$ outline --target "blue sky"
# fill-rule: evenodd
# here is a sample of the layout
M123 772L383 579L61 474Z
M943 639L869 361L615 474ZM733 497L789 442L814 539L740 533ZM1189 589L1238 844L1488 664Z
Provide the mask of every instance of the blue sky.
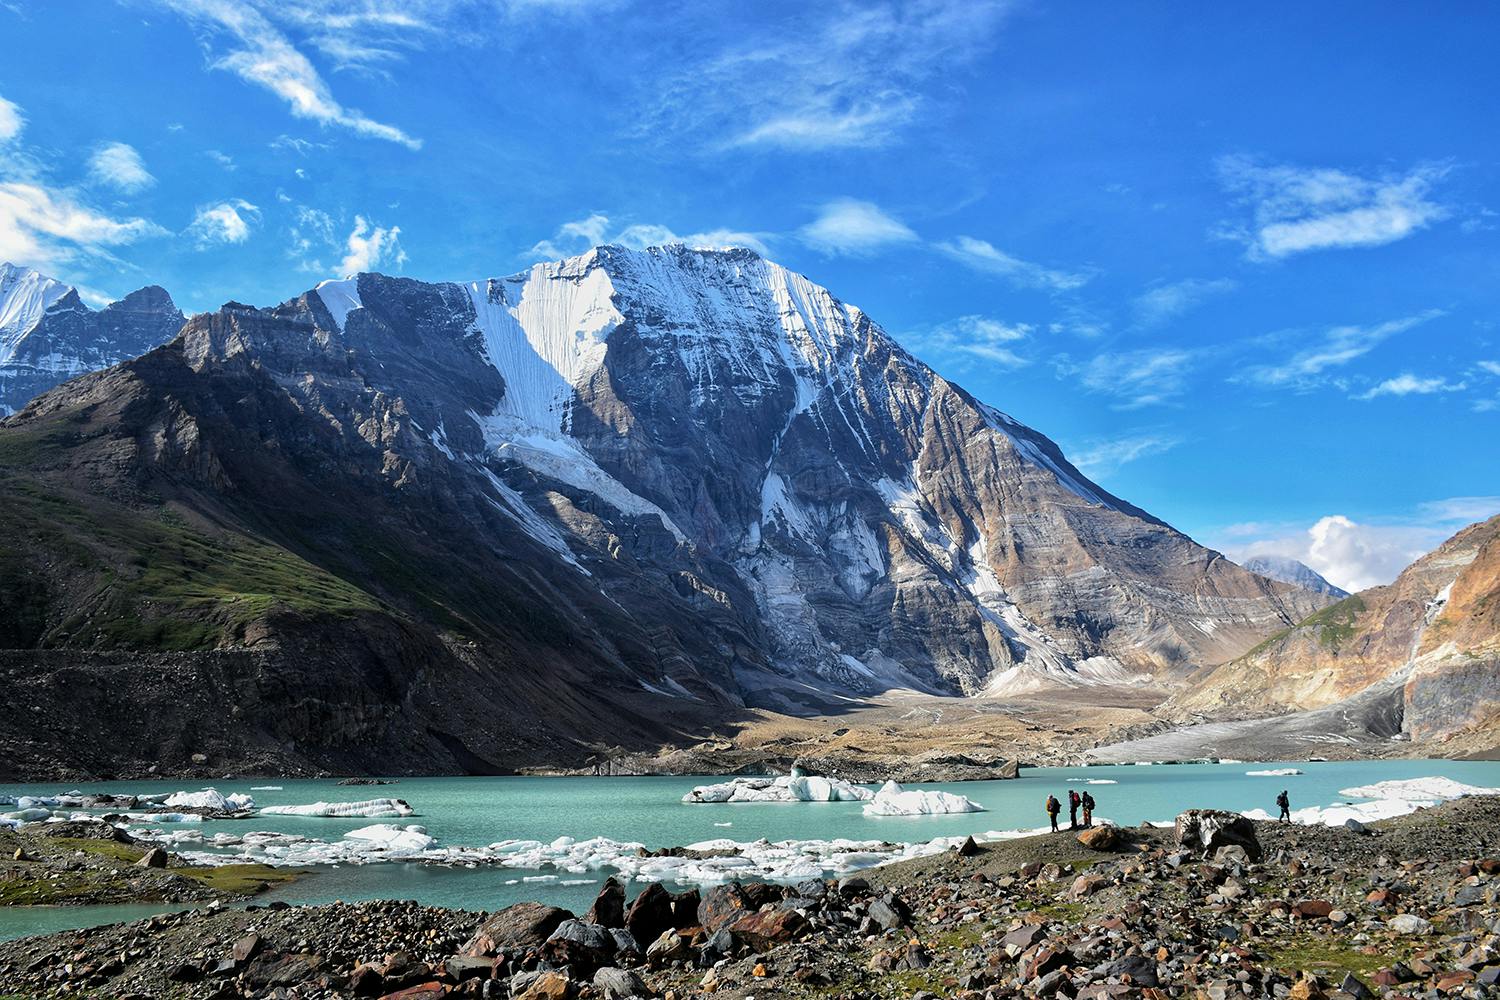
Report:
M1104 485L1231 555L1267 550L1298 556L1346 587L1380 582L1466 521L1500 510L1500 136L1494 125L1500 7L1455 3L1436 16L1411 4L1081 5L935 0L854 4L471 0L0 0L0 255L76 283L98 301L160 282L190 311L232 299L271 304L348 270L375 269L435 280L511 274L541 255L574 253L597 241L750 243L858 304L939 371L1054 438Z

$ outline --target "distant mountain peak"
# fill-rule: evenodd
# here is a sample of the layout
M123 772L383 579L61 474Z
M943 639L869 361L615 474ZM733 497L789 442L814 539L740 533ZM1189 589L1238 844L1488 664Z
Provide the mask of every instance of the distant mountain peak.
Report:
M1250 556L1241 563L1244 568L1265 577L1298 586L1311 591L1340 599L1349 596L1349 592L1333 584L1302 562L1293 558L1270 554Z

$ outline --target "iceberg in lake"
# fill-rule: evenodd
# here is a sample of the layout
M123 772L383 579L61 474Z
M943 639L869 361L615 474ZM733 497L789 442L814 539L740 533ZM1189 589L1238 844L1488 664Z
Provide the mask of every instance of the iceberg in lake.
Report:
M236 793L226 796L211 787L198 792L179 791L168 796L162 804L169 807L186 808L199 808L230 812L255 808L252 796L240 793Z
M1278 769L1252 770L1246 772L1246 776L1268 776L1272 777L1287 776L1295 776L1305 774L1302 770L1295 768L1280 768Z
M1500 788L1494 788L1468 785L1440 775L1408 779L1390 780L1343 790L1339 794L1355 798L1392 799L1407 801L1443 801L1468 796L1500 795Z
M414 815L414 811L405 800L393 798L378 798L354 802L318 802L309 804L268 806L261 809L262 815L285 815L327 817L349 817L372 818L403 817Z
M965 796L941 791L915 790L906 790L894 781L887 781L871 801L864 806L863 811L866 816L911 816L953 814L984 811L984 807Z
M695 787L681 800L688 803L801 802L868 801L875 796L870 790L839 779L819 776L792 775L774 778L736 778L726 782Z

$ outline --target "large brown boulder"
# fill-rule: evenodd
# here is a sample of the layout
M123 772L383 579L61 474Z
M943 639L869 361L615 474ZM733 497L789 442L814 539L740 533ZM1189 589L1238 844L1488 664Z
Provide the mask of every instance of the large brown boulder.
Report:
M534 902L526 902L513 905L490 915L460 952L467 956L491 956L502 952L540 947L564 921L571 919L573 914L567 910Z
M810 927L809 921L795 910L787 909L775 909L743 915L730 926L730 932L735 941L747 946L756 951L765 951L776 945L794 940L807 932Z
M653 943L664 931L674 928L673 904L672 895L658 883L651 883L645 887L632 903L624 918L624 925L638 942Z
M617 944L607 928L578 919L570 919L561 923L542 947L542 954L549 962L566 967L576 976L585 978L591 976L600 967L612 964Z
M584 921L608 928L619 928L625 926L625 888L623 883L615 877L609 877L605 882L591 907L583 917Z
M1223 810L1193 809L1178 815L1175 824L1175 837L1177 845L1210 858L1223 847L1240 847L1251 861L1260 861L1262 851L1252 822L1240 814Z
M1083 830L1077 836L1078 842L1092 850L1105 851L1111 851L1116 849L1120 842L1120 835L1117 828L1106 824Z
M732 924L745 914L757 911L764 904L780 898L780 888L762 883L746 883L732 882L711 888L703 896L697 910L698 923L711 933Z

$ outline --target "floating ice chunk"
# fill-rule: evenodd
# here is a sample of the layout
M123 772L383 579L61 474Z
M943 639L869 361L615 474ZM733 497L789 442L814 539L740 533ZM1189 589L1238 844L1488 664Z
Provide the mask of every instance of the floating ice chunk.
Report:
M225 796L212 787L196 792L179 791L168 796L162 803L168 807L189 808L199 808L223 811L239 811L254 808L254 801L252 796L240 792Z
M403 817L414 815L414 810L403 799L379 798L354 802L319 802L302 805L286 805L268 806L261 809L262 815L289 815L331 817L359 817L370 818Z
M16 824L45 821L52 816L51 810L44 807L34 806L29 808L24 807L12 812L5 814L2 818L15 821Z
M1296 768L1280 768L1278 769L1252 770L1246 772L1246 776L1267 776L1271 777L1304 775L1304 771Z
M1473 795L1500 795L1500 788L1484 787L1464 784L1443 776L1429 776L1410 779L1390 780L1363 786L1341 790L1341 795L1357 798L1418 800L1450 800Z
M372 849L394 854L409 855L422 853L434 847L438 841L427 833L424 827L416 825L401 827L391 824L377 824L347 832L343 839L369 844Z
M894 781L887 781L871 801L863 807L864 815L877 816L907 816L948 814L984 811L984 807L965 796L939 791L915 790L905 790Z
M723 822L721 823L717 822L713 824L716 828L717 827L725 828L734 826L732 822Z
M683 797L683 801L689 803L761 802L804 802L869 801L875 794L867 789L836 778L796 775L773 778L737 778L727 782L696 787Z
M283 791L283 786L252 786L251 791Z
M1112 779L1069 778L1066 782L1073 783L1083 783L1091 785L1113 785L1118 784L1118 780Z

